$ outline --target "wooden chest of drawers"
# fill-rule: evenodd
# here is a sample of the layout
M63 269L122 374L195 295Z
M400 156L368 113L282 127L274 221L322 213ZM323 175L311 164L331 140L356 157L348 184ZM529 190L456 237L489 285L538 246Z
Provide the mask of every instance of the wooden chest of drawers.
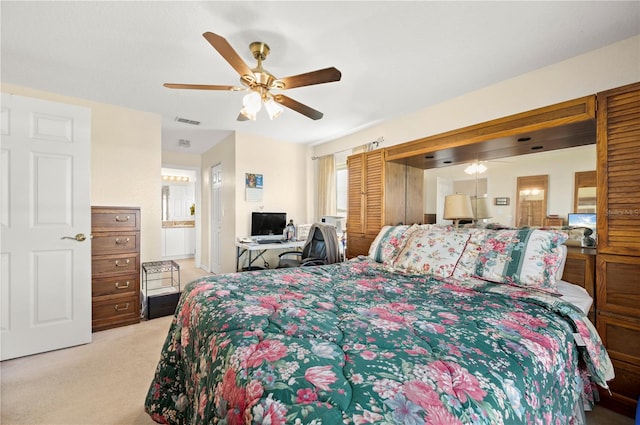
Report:
M140 209L131 207L92 207L92 330L97 331L140 322Z

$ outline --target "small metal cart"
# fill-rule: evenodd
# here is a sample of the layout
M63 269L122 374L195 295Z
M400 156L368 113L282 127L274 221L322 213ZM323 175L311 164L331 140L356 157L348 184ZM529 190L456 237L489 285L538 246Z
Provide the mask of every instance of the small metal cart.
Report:
M174 260L162 260L164 261L146 262L141 264L142 274L142 308L141 315L143 318L150 319L174 314L177 305L179 300L181 291L180 280L180 266Z

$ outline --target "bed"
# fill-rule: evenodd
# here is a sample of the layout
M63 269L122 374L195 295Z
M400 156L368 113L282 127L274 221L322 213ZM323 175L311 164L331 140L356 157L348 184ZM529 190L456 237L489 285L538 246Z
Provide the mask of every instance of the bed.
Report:
M227 274L195 280L185 287L161 353L160 360L145 401L145 409L155 422L171 424L242 424L580 424L584 422L583 410L593 404L595 383L605 389L614 372L611 362L583 307L564 300L558 290L566 233L533 229L513 230L455 229L430 225L385 226L373 243L368 256L333 265Z

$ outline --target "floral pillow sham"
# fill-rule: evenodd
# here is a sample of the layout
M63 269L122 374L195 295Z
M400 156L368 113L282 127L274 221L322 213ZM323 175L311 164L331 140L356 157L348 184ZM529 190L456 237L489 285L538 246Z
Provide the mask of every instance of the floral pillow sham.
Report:
M465 231L457 231L450 227L434 228L419 228L412 232L405 245L393 262L393 268L406 273L417 274L427 274L443 278L447 278L451 276L469 238L469 233Z
M474 275L488 281L511 284L523 287L557 293L556 282L558 270L561 266L565 252L561 246L567 240L567 234L561 231L530 229L515 229L513 230L501 230L487 232L482 243L478 244Z
M414 230L418 229L418 225L399 225L395 226L385 225L380 231L372 243L370 247L368 255L372 260L386 265L390 265L404 246L408 238Z

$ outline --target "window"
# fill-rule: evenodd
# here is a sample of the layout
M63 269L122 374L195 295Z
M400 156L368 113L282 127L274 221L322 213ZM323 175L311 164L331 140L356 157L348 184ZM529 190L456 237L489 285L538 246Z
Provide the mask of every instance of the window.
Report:
M341 164L336 164L336 212L338 216L346 216L347 212L348 190L348 172L347 168L346 163Z

